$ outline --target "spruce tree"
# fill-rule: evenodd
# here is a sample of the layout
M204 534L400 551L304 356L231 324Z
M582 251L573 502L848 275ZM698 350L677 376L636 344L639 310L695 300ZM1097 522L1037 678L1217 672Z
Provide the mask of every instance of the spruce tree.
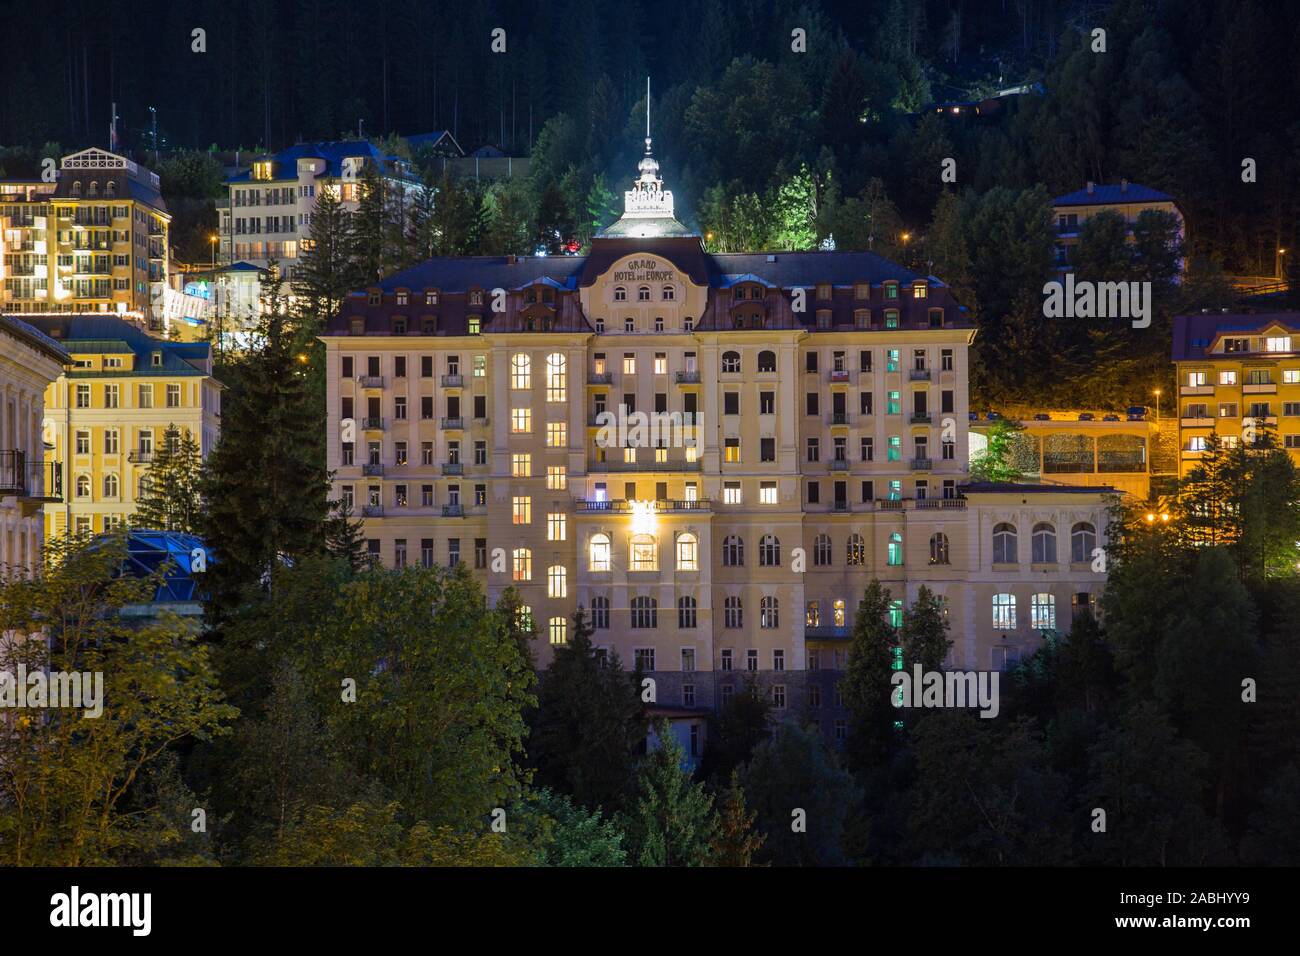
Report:
M873 578L865 592L856 613L846 672L840 683L841 693L850 715L850 733L847 753L851 763L856 769L865 769L880 763L886 752L896 713L891 703L893 651L896 641L895 629L889 623L890 591Z
M925 671L936 671L940 669L952 645L947 635L948 627L940 602L929 588L921 585L916 600L909 609L900 632L906 668L919 662Z
M295 343L295 329L290 320L279 270L273 265L263 284L263 300L267 311L260 321L257 346L227 367L231 379L224 403L222 436L207 462L201 487L206 506L201 527L203 537L218 559L209 566L210 610L218 620L237 603L241 589L269 582L269 573L277 563L325 552L329 510L327 473L324 467L322 413L311 401L308 378Z
M757 812L746 808L744 792L740 785L738 770L732 769L729 785L723 795L718 817L718 827L710 847L709 865L721 867L746 867L754 865L753 857L762 847L766 839L764 835L756 832L754 828Z
M202 462L200 448L188 428L182 436L175 425L171 423L147 470L132 524L139 528L198 533L201 512L200 483Z
M360 284L358 273L352 262L351 215L342 205L335 191L324 187L319 192L312 214L310 243L304 243L305 250L298 263L292 284L298 315L314 334L322 331L333 317L337 315L347 294Z
M713 800L702 785L692 780L690 771L683 768L684 751L667 721L661 721L655 729L661 745L645 757L638 774L639 795L625 823L631 857L638 866L701 866L708 862L712 845L718 834L718 819L713 807Z

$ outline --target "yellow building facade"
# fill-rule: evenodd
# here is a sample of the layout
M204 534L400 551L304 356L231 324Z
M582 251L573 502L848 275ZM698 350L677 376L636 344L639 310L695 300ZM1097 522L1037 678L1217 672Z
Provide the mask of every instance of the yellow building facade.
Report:
M1251 441L1261 428L1273 428L1279 442L1300 464L1300 314L1289 312L1250 314L1203 314L1174 317L1173 360L1177 371L1180 474L1186 476L1202 457L1212 434L1217 434L1221 445L1232 446Z
M717 708L753 675L781 714L800 712L834 739L847 727L835 695L858 602L873 576L890 588L899 621L923 584L941 596L951 631L953 666L1005 668L1040 645L1044 631L1067 630L1073 610L1093 607L1105 579L1093 553L1104 544L1108 488L970 485L967 477L969 349L975 328L943 283L866 253L711 254L674 216L648 149L623 217L597 237L587 257L492 257L432 260L351 296L322 338L327 348L328 458L336 497L362 519L368 548L385 566L471 564L493 601L509 585L518 588L538 631L538 664L568 638L579 605L595 625L594 642L655 677L659 705Z
M0 294L6 311L24 313L94 312L140 315L150 328L162 329L162 299L167 283L170 216L161 195L159 176L124 157L93 147L62 158L53 179L0 181Z
M29 322L71 354L72 366L46 389L43 428L51 457L63 463L64 501L45 510L45 534L61 534L68 530L99 533L114 527L130 527L141 485L156 452L189 431L205 457L215 445L219 434L221 386L212 375L210 347L204 343L175 343L152 338L127 321L115 317L69 316L33 318Z

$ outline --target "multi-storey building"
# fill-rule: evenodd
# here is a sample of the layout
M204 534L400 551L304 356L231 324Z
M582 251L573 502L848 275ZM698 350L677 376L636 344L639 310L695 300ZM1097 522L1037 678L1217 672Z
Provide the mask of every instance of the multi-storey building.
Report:
M0 578L17 568L31 568L39 559L43 539L42 508L59 500L61 474L56 463L46 461L43 421L46 388L58 377L70 359L66 351L47 336L21 320L0 314Z
M1067 627L1071 608L1090 607L1104 580L1093 558L1105 531L1105 489L967 485L970 320L939 279L915 274L872 253L711 254L677 219L648 148L622 218L594 239L589 256L437 258L352 295L327 331L328 466L335 474L334 495L362 517L370 551L387 565L472 563L492 597L517 586L540 634L539 662L568 637L579 604L595 625L595 642L656 676L659 704L715 708L752 673L780 711L804 710L831 736L845 729L835 698L833 671L844 666L856 606L873 576L891 589L896 621L924 584L943 598L954 641L952 662L972 667L1002 666L1037 646L1042 631Z
M1222 444L1230 447L1252 439L1252 433L1266 426L1274 428L1280 442L1300 464L1300 312L1249 314L1198 314L1174 316L1173 355L1178 385L1180 474L1186 475L1205 452L1211 433L1217 433Z
M1122 180L1118 185L1087 183L1084 189L1056 197L1053 204L1057 225L1055 247L1057 269L1068 271L1072 266L1082 226L1090 218L1100 213L1110 211L1119 213L1126 220L1130 241L1133 227L1142 211L1153 210L1170 213L1178 220L1180 240L1184 235L1184 216L1172 197L1152 188Z
M124 157L94 147L63 157L54 181L0 181L0 246L3 252L3 301L6 311L29 313L62 312L127 313L144 319L152 329L163 329L160 303L167 281L170 216L161 195L159 176Z
M128 322L114 317L72 317L30 318L31 323L70 354L71 366L46 389L44 426L52 457L63 463L63 505L46 509L46 535L60 534L66 530L99 532L129 524L149 465L164 442L177 442L189 431L205 457L215 445L219 433L221 385L212 375L210 346L205 343L182 343L153 339Z
M366 141L299 144L280 152L255 159L249 168L228 180L229 202L219 207L221 256L224 263L244 262L264 268L274 259L286 277L293 277L296 261L310 246L312 217L319 190L332 190L347 210L355 212L367 167L377 170L399 203L407 201L419 182L409 165L397 157L385 155Z

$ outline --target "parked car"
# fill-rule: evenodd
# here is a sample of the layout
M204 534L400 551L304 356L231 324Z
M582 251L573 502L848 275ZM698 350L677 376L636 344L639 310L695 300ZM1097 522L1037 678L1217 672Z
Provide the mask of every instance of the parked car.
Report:
M1079 414L1077 420L1081 422L1090 422L1095 420L1095 417L1093 413L1084 412Z
M1051 421L1051 416L1047 413L1037 413L1032 417L1036 421Z
M1120 417L1115 414L1107 414L1103 417L1103 421L1112 422L1110 421L1116 422L1120 421Z
M1144 421L1148 412L1147 406L1132 406L1127 409L1127 417L1129 421Z

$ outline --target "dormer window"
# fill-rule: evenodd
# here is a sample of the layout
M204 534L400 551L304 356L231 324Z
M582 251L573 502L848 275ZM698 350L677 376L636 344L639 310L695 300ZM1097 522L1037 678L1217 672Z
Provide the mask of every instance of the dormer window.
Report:
M869 300L870 296L870 285L867 283L857 283L855 286L855 299L862 301Z
M80 181L75 181L72 186L72 196L79 199L82 195L82 185Z
M360 317L355 317L350 320L350 334L355 335L364 335L364 319Z
M405 335L407 332L407 321L405 317L394 317L392 324L392 333L395 335Z
M816 295L819 300L830 300L832 297L832 286L827 284L823 284L816 287Z
M99 186L98 181L92 180L90 183L88 193L88 197L97 197L99 194Z
M525 303L532 304L537 302L537 290L531 287L525 291Z
M1248 352L1250 341L1248 338L1225 338L1224 343L1224 353Z
M151 355L151 367L156 368L161 368L163 364L163 356L161 351L153 351Z
M253 178L259 180L270 180L272 177L272 161L261 161L253 163Z
M614 289L614 302L623 302L627 300L627 291L625 287L619 286Z
M368 304L371 306L380 306L382 299L382 293L378 290L371 290L368 294Z
M745 299L745 287L739 286L734 289L733 297L737 302Z
M105 196L108 198L112 198L116 196L116 182L111 180L105 184Z
M884 287L886 299L897 299L899 296L899 290L897 282L890 281L885 283Z
M943 309L929 309L929 326L936 329L944 327L944 313Z
M686 316L683 321L684 332L692 332L694 327L694 319L690 316Z
M431 290L426 292L425 297L426 305L435 306L438 304L438 291Z
M398 291L395 296L396 300L396 305L401 306L406 306L408 302L408 292L404 291Z
M595 320L595 331L599 334L603 334L605 331L605 321L603 317L597 317Z
M469 304L475 306L481 306L483 303L483 293L481 289L474 289L469 292Z
M924 283L918 283L913 286L913 295L914 299L923 299L927 297L927 285Z
M436 334L437 328L437 318L432 316L427 316L422 318L421 323L422 334L428 336Z

